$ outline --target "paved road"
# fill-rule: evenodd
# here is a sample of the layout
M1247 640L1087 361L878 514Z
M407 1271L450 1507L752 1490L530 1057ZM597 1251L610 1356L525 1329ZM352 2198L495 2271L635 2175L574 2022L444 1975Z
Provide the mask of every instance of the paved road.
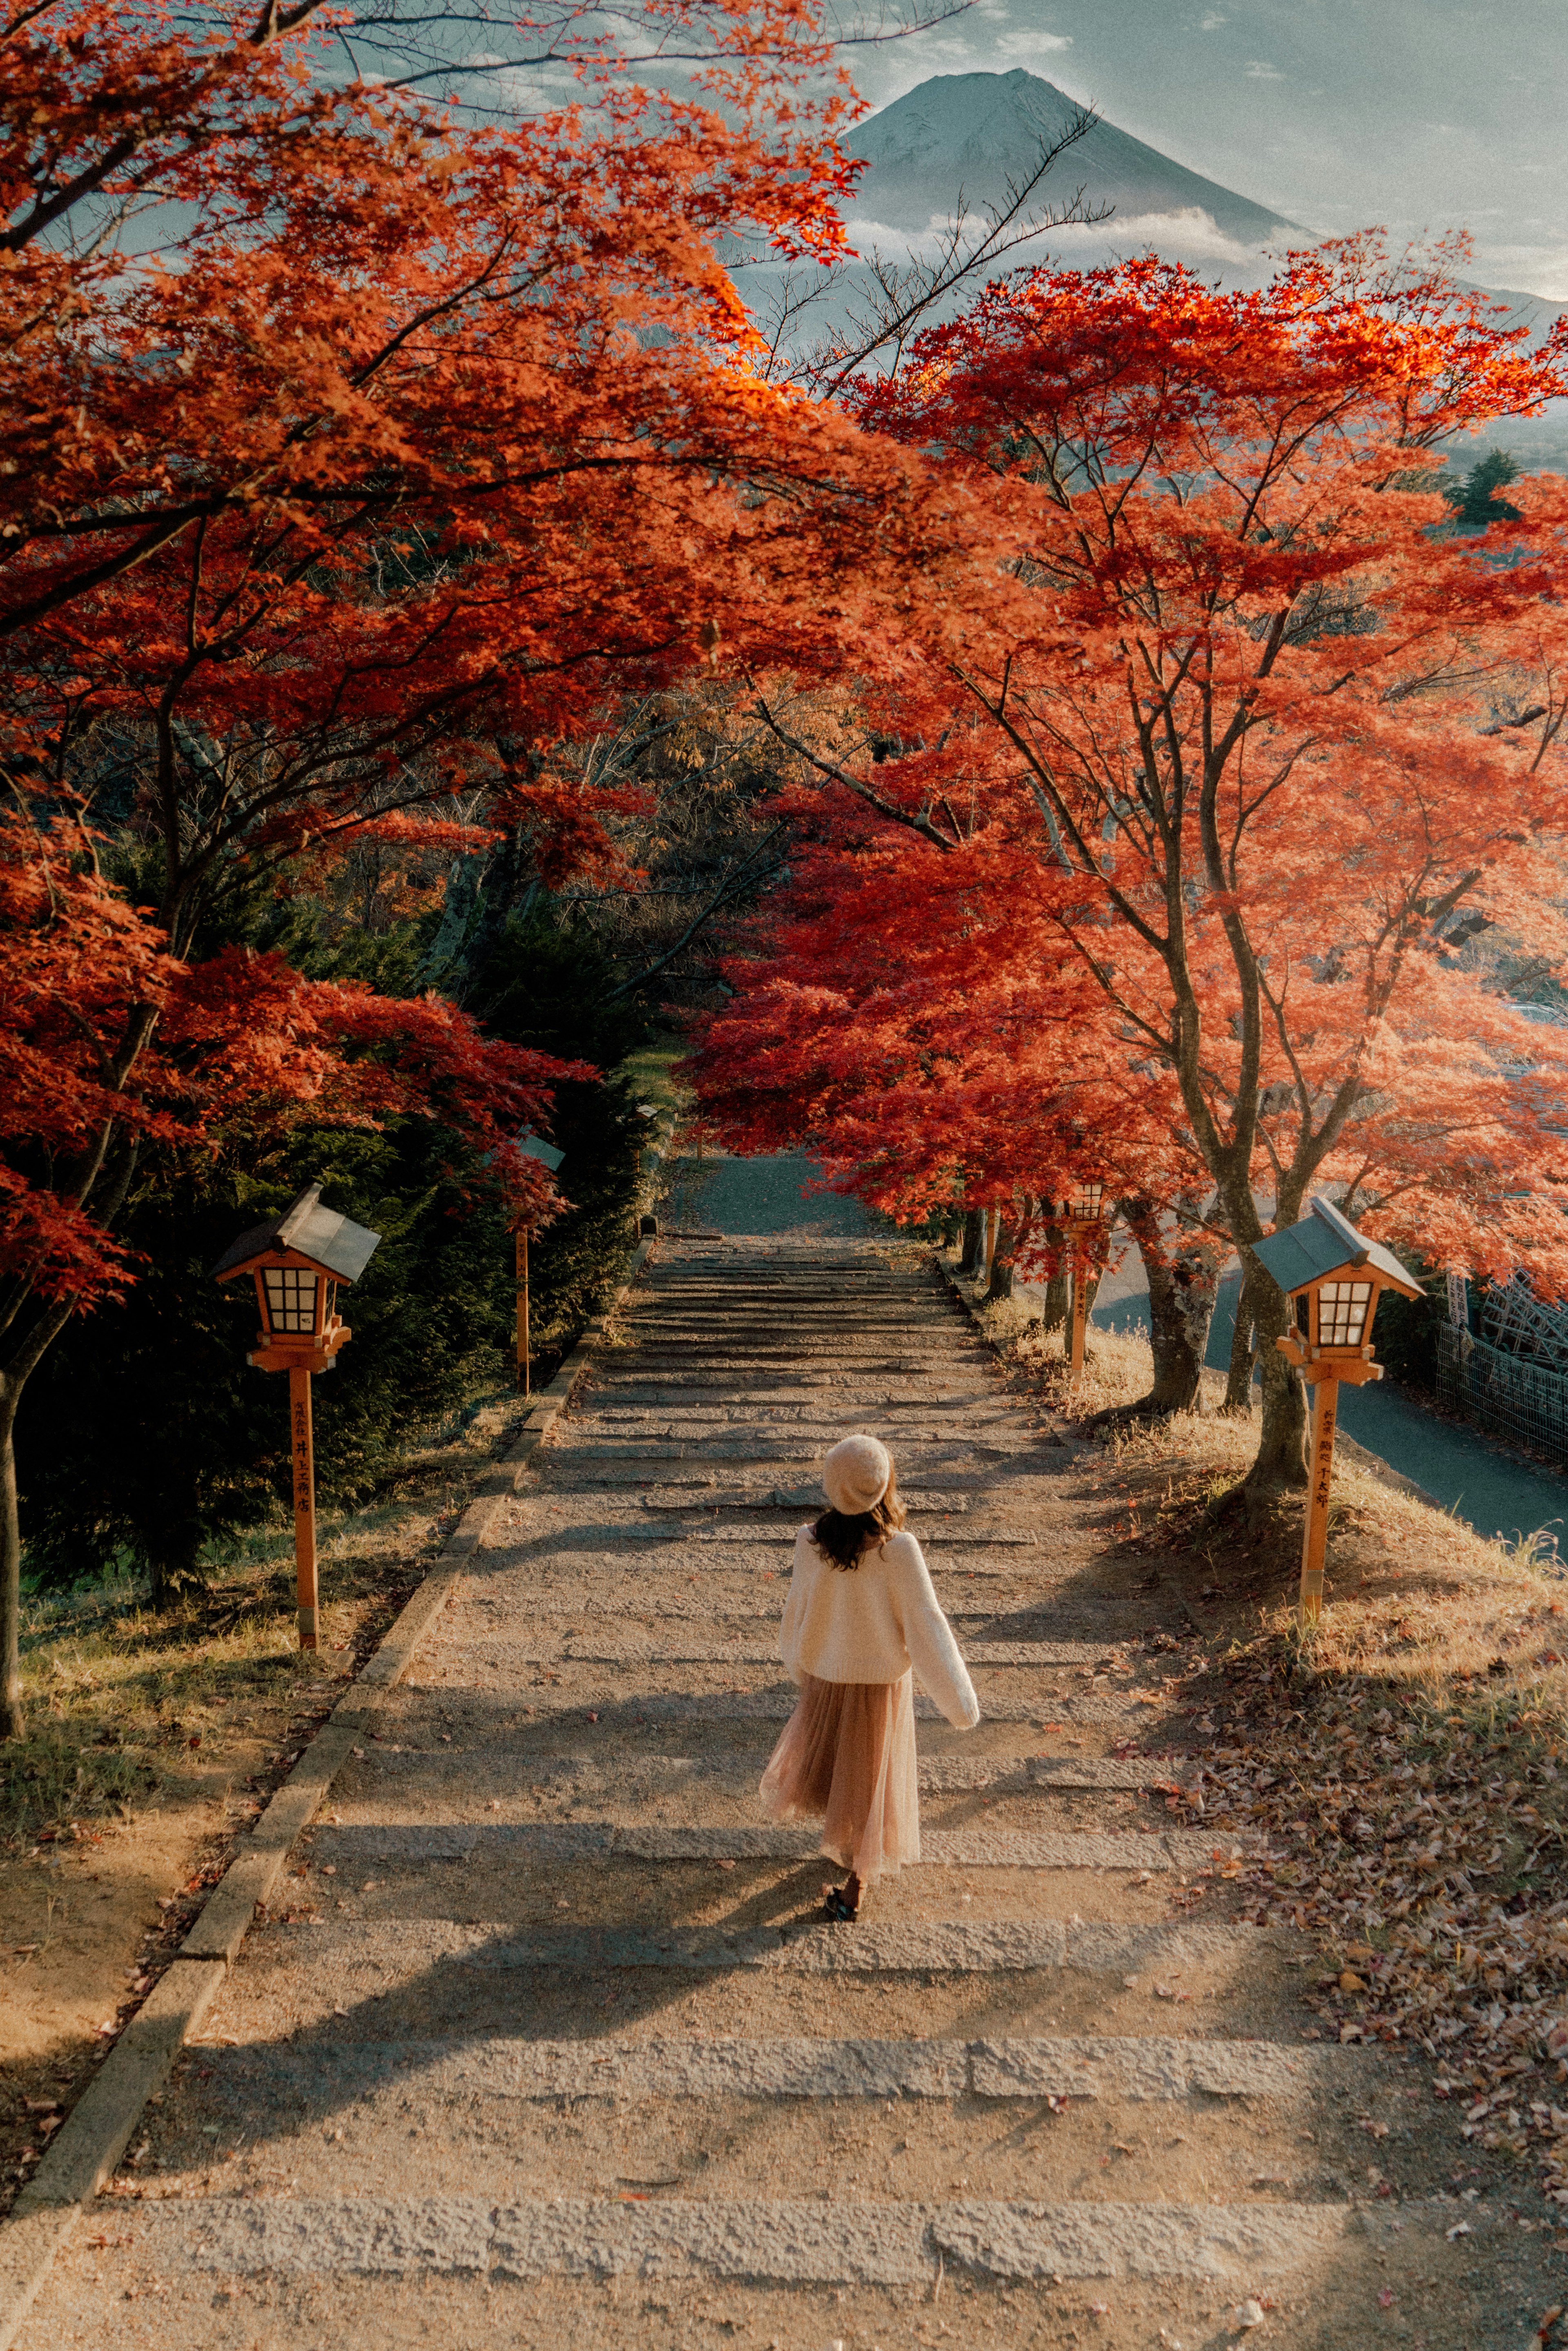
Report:
M1479 1432L1429 1412L1414 1395L1390 1384L1340 1391L1340 1424L1344 1432L1414 1481L1443 1509L1450 1510L1485 1536L1512 1537L1543 1528L1556 1538L1568 1555L1568 1478L1548 1468L1527 1465ZM1092 1319L1103 1329L1148 1329L1147 1290L1134 1252L1130 1254L1102 1287ZM1206 1360L1210 1367L1228 1369L1240 1279L1233 1275L1222 1282Z
M1520 2346L1521 2246L1487 2205L1431 2200L1462 2148L1406 2053L1316 2043L1297 1999L1306 1947L1209 1904L1189 1919L1186 1887L1218 1863L1208 1836L1171 1827L1161 1788L1214 1727L1177 1714L1165 1675L1183 1626L1176 1598L1103 1535L1103 1459L1025 1413L933 1272L864 1241L748 1238L663 1244L617 1350L607 1354L369 1741L294 1857L286 1897L258 1928L92 2226L61 2260L21 2338L22 2350L200 2351L494 2351L518 2345L615 2351L741 2341L784 2351L916 2344L1207 2346L1230 2341L1245 2298L1267 2301L1272 2338L1327 2351L1392 2340L1391 2282L1431 2351ZM774 1659L792 1528L815 1504L821 1453L845 1425L874 1427L893 1445L940 1591L972 1661L986 1719L965 1737L918 1703L925 1853L847 1929L816 1918L826 1870L809 1833L764 1823L755 1785L792 1698ZM1375 2148L1357 2118L1390 2122Z
M716 1228L728 1236L790 1238L800 1240L867 1238L891 1232L888 1223L851 1198L815 1188L821 1180L818 1165L804 1154L744 1158L708 1154L702 1163L679 1162L673 1172L670 1194L663 1212L669 1226Z

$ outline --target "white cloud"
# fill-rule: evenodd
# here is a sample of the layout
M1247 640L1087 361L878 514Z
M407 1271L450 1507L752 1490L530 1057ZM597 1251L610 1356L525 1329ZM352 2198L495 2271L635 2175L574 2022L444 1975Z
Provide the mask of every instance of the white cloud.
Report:
M1261 80L1281 80L1286 78L1282 71L1269 62L1253 60L1247 63L1244 69L1247 78Z
M1073 45L1072 37L1030 29L1024 29L1001 36L994 45L998 55L1011 57L1026 57L1042 53L1065 50Z
M1066 257L1099 245L1113 248L1119 254L1138 253L1152 249L1169 259L1207 260L1237 264L1254 262L1260 248L1246 245L1221 230L1210 214L1196 206L1171 213L1115 216L1104 223L1060 227L1048 232L1042 242L1060 249Z
M1533 243L1485 240L1477 246L1476 276L1487 284L1502 287L1555 303L1568 302L1568 247L1560 237L1548 237Z
M1205 15L1201 22L1200 29L1205 32L1209 32L1223 26L1228 20L1224 15L1211 11Z
M1000 266L1004 270L1054 257L1068 266L1095 266L1110 259L1153 250L1171 260L1257 266L1260 250L1228 236L1205 210L1195 207L1171 213L1118 216L1101 224L1064 225L1043 230ZM862 256L877 249L885 260L909 254L928 260L944 248L949 216L934 213L924 233L889 225L850 212L845 216L851 242Z

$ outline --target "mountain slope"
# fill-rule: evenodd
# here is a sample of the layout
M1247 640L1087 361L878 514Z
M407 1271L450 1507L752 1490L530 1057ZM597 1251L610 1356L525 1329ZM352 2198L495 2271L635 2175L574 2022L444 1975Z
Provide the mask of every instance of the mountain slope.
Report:
M857 127L843 141L848 153L868 162L855 197L856 213L895 229L917 233L955 208L961 190L972 209L1006 201L1006 182L1025 180L1036 167L1041 137L1057 137L1076 111L1073 102L1050 82L1019 68L1006 73L934 77ZM1247 247L1303 234L1299 225L1175 162L1142 141L1101 120L1059 162L1041 189L1041 199L1061 206L1082 183L1087 204L1115 207L1101 234L1114 244L1119 225L1154 217L1206 214L1225 236Z

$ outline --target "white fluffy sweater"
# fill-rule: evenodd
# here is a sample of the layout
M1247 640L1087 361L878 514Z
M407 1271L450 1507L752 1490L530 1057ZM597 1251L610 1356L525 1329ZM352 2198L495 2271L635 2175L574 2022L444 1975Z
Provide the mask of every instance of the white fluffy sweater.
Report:
M966 1729L977 1724L981 1713L967 1670L939 1604L918 1541L906 1531L867 1551L856 1570L839 1570L816 1546L808 1524L797 1532L791 1582L780 1633L780 1656L796 1681L805 1674L831 1682L879 1683L899 1680L913 1666L921 1684L953 1725Z

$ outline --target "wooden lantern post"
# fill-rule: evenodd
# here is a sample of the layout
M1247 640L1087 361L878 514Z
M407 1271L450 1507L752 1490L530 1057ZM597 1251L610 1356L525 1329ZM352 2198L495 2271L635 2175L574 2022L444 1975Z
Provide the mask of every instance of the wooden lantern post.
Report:
M530 1392L530 1367L531 1358L529 1328L528 1263L528 1233L527 1228L519 1225L516 1233L516 1276L517 1285L516 1343L517 1385L526 1397Z
M319 1647L319 1586L314 1485L312 1374L329 1372L351 1333L336 1311L337 1289L359 1279L380 1237L320 1204L320 1184L309 1185L280 1216L242 1235L213 1270L219 1282L253 1274L262 1326L258 1348L246 1357L256 1367L288 1372L298 1616L301 1649Z
M531 1354L529 1316L529 1232L527 1225L519 1224L515 1230L515 1270L517 1288L516 1344L517 1389L526 1396L531 1393L530 1379ZM517 1148L520 1155L539 1161L553 1175L561 1165L565 1154L525 1130L517 1136Z
M1375 1362L1370 1336L1378 1297L1387 1288L1413 1299L1422 1293L1393 1253L1360 1233L1331 1201L1319 1197L1307 1218L1255 1244L1254 1255L1293 1305L1295 1328L1274 1343L1312 1386L1311 1455L1298 1612L1302 1625L1318 1623L1322 1610L1327 1523L1340 1384L1358 1385L1383 1378L1383 1366Z
M292 1461L298 1618L301 1648L313 1649L319 1647L319 1586L314 1502L313 1420L310 1369L290 1364L288 1374L291 1458Z
M1079 1183L1064 1207L1064 1217L1071 1235L1070 1268L1071 1298L1069 1361L1071 1376L1076 1380L1084 1366L1091 1249L1090 1231L1098 1229L1103 1217L1103 1186L1098 1182Z

